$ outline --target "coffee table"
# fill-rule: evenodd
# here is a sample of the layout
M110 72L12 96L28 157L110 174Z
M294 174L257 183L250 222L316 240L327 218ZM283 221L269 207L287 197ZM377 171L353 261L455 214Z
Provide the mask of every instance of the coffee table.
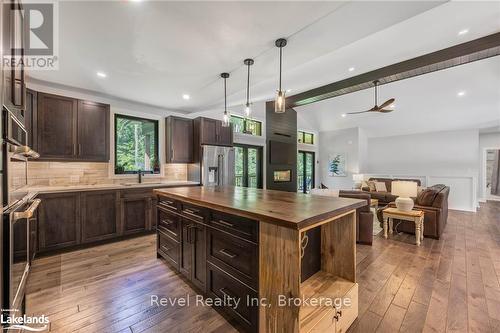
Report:
M383 214L383 221L384 237L387 238L388 236L388 228L391 235L393 232L393 219L397 219L411 221L415 223L415 229L416 245L419 246L424 237L423 235L424 231L424 212L420 210L405 211L401 211L396 208L386 208L382 210Z

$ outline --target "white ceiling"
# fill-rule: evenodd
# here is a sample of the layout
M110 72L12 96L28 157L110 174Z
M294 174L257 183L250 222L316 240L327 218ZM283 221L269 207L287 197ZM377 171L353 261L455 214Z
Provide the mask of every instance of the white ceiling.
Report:
M251 94L253 101L271 100L277 87L278 50L274 46L275 38L288 37L289 43L284 50L283 88L292 89L289 95L500 31L500 2L467 1L463 2L396 1L374 2L217 2L113 1L63 1L59 8L60 69L56 71L41 71L29 73L32 78L63 87L87 92L95 90L100 96L132 101L134 106L154 106L162 110L176 110L184 112L196 112L220 109L224 100L220 72L227 71L232 74L228 82L228 103L233 106L243 104L245 99L246 69L242 63L244 58L253 57L256 64L252 67ZM491 111L498 106L498 58L491 59L387 85L381 87L381 98L396 96L398 111L384 117L384 130L378 129L377 115L359 116L354 119L339 119L340 113L365 109L373 103L372 91L363 91L299 108L300 117L322 130L364 125L375 135L422 130L421 121L425 119L426 128L434 128L440 122L450 128L488 122L499 114ZM468 90L464 99L456 100L456 89ZM104 79L96 76L98 70L109 75ZM467 34L458 36L458 30L469 29ZM184 93L192 96L189 101L181 99ZM356 67L352 73L348 67Z
M222 82L218 75L225 70L232 73L227 85L231 104L241 104L245 97L246 71L242 62L247 57L255 57L255 64L252 68L252 95L255 101L272 98L277 86L278 50L274 46L274 40L280 37L289 37L289 44L284 50L284 86L297 91L314 87L322 83L330 82L341 74L346 76L347 59L333 64L329 58L346 46L436 7L440 3L423 1L407 2L307 2L211 2L121 1L61 1L59 5L59 28L60 62L58 71L42 71L29 73L36 79L106 94L168 109L194 112L222 106ZM358 54L354 65L362 69L361 59L367 59L366 49L364 54ZM105 72L109 77L103 79L96 76L97 71ZM185 92L193 97L188 101L181 99Z
M300 118L308 120L311 127L321 131L358 127L364 128L368 137L399 135L422 132L450 130L472 128L485 128L500 125L500 57L494 57L464 65L383 85L379 89L379 104L392 97L396 98L394 111L386 114L376 113L368 113L341 117L343 113L367 110L373 106L374 101L373 90L364 90L296 108ZM466 92L464 96L457 96L460 91Z

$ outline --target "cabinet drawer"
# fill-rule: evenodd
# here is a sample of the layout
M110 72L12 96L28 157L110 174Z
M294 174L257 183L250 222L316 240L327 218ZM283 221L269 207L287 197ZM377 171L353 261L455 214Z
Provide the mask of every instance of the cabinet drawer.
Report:
M157 236L158 234L158 240L157 242L158 246L157 250L159 254L173 265L177 269L179 269L179 243L165 234L161 231L158 231Z
M209 263L207 263L207 270L208 276L207 291L210 297L224 299L239 300L238 306L235 309L233 303L232 306L221 307L228 315L236 320L246 331L253 332L257 332L258 326L258 306L247 300L257 298L257 293L247 286L226 273L216 266Z
M258 288L258 246L252 243L232 236L224 232L212 228L208 228L208 241L207 246L208 260L228 271L239 279L256 289Z
M345 333L357 317L358 315L358 284L355 284L351 290L346 294L345 298L351 299L351 307L342 307L336 311L338 317L336 325L336 333Z
M207 210L204 208L194 205L182 202L181 205L181 211L184 216L190 219L195 220L200 222L204 222L207 214Z
M242 217L237 216L214 211L212 211L209 221L210 225L237 236L250 240L254 242L258 242L258 228L259 224L258 221L253 220Z
M175 239L175 240L180 241L180 227L181 223L180 221L181 217L160 207L158 210L158 229Z
M169 209L174 211L178 211L179 206L179 202L178 202L175 200L163 197L159 197L158 202L158 207Z

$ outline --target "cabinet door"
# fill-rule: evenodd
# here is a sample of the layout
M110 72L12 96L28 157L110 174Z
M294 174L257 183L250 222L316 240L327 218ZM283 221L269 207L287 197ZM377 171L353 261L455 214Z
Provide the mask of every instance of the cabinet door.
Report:
M229 127L223 127L221 121L218 121L217 126L217 133L218 145L228 146L232 146L233 144L233 132L232 125L231 123Z
M191 275L192 253L193 255L192 248L193 248L192 243L191 231L193 226L193 223L185 219L182 219L181 224L181 249L179 267L180 271L183 275L189 279L191 279Z
M119 204L119 191L90 191L81 194L81 203L82 243L86 243L96 241L112 238L118 236L118 222L117 215Z
M168 163L193 163L193 123L192 119L188 119L172 116L167 118L167 125L166 127L167 131L166 135L167 139L167 149L166 154Z
M192 272L191 279L193 283L199 288L205 292L206 278L206 241L205 243L206 235L206 227L201 224L195 223L191 231L192 243L193 247L192 252L193 252L192 263Z
M76 153L77 101L76 99L42 93L38 93L38 113L37 136L38 150L41 159L73 159Z
M109 162L109 116L110 105L87 101L78 100L78 117L77 158L81 160Z
M46 194L41 196L42 201L39 207L39 218L38 222L39 234L39 248L40 252L68 247L80 244L80 197L79 193L59 193L55 194Z
M130 234L139 232L143 232L151 229L150 225L151 217L150 219L151 205L151 197L134 197L122 199L122 234Z
M201 144L213 145L217 145L218 142L217 137L217 120L208 118L202 118L201 123Z

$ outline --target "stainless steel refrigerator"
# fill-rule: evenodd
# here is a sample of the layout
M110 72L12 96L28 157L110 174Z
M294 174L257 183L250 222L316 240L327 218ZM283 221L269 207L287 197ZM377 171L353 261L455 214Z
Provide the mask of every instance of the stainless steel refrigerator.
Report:
M203 186L234 186L234 172L235 164L234 147L211 146L205 145L202 146L201 181Z

